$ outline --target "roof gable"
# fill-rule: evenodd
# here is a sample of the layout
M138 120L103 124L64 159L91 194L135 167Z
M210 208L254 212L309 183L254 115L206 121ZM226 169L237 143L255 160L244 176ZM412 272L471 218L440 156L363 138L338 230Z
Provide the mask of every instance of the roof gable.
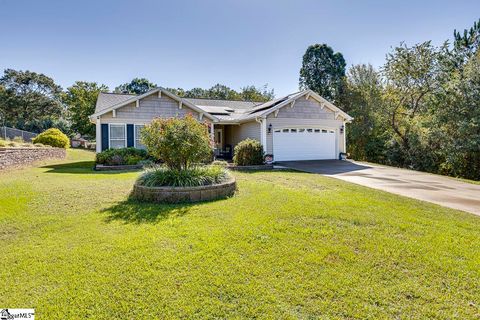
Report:
M126 95L129 96L121 99L119 94L110 94L113 96L118 96L112 99L105 99L106 94L102 94L101 103L102 109L97 111L89 117L93 120L97 117L109 112L128 105L132 103L138 103L142 99L151 95L156 94L160 96L163 94L179 102L179 108L183 105L197 112L214 121L218 121L218 119L214 116L188 101L160 87L151 90L143 94L139 95ZM110 102L115 103L109 106L102 105L103 102L108 103ZM97 100L97 106L99 103L98 98Z
M262 106L257 107L244 119L258 118L263 118L270 114L274 112L278 112L278 110L289 105L293 107L297 99L304 97L308 100L308 99L312 98L316 100L320 103L321 108L325 107L329 109L335 113L335 119L340 115L345 121L349 121L353 120L353 118L337 107L316 93L311 90L306 90L269 102L265 103L266 107Z

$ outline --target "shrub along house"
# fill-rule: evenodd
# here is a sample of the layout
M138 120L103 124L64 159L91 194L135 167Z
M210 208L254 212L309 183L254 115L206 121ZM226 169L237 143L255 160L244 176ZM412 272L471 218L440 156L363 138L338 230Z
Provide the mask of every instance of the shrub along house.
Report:
M255 139L261 142L266 154L272 154L275 161L327 159L339 159L339 154L346 151L345 124L354 119L334 105L311 90L302 91L266 102L253 102L204 99L182 98L162 88L157 88L140 95L108 93L99 93L95 112L90 118L96 125L96 151L98 152L111 148L135 147L141 149L140 130L154 118L182 117L189 113L200 121L205 121L209 126L209 131L215 143L215 152L217 156L229 157L237 143L247 138Z

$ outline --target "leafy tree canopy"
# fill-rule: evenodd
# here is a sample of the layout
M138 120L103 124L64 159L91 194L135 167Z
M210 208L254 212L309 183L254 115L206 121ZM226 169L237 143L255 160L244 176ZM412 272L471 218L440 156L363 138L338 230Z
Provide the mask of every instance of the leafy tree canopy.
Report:
M68 106L68 118L71 123L72 130L80 134L89 138L93 138L95 135L95 125L90 122L89 116L95 112L95 108L96 102L99 92L104 91L108 91L108 87L102 84L100 85L94 82L77 81L63 93L62 98L63 102Z
M325 44L316 44L308 47L303 57L302 64L300 71L300 89L310 89L316 92L323 97L335 102L339 98L343 91L346 68L346 63L342 54L338 52L335 53L332 48Z
M251 101L268 101L274 99L275 95L274 94L274 90L272 89L268 89L267 85L258 88L252 85L248 86L246 86L241 88L240 96L242 97L242 100Z
M157 85L144 78L134 78L133 80L128 83L123 84L115 88L114 92L118 93L135 94L141 94L145 93L150 90L157 87Z
M46 75L29 71L19 71L11 69L6 69L3 76L0 81L0 113L2 113L6 124L12 126L22 129L29 127L31 130L40 131L41 129L31 125L46 120L56 120L60 119L64 111L60 100L60 96L62 89L59 85L55 84L54 80Z
M411 148L413 131L418 127L417 125L420 117L427 111L429 99L438 86L439 62L439 51L431 45L430 41L429 41L409 47L404 44L394 48L393 52L387 55L387 60L383 68L383 73L387 81L386 89L384 98L386 103L386 109L392 127L406 156L404 163L412 163L412 152L420 150Z
M256 87L252 85L248 86L242 87L240 91L237 91L225 85L217 84L208 89L205 89L197 87L190 90L185 90L181 88L167 88L165 89L181 97L190 98L201 98L210 99L231 100L254 101L261 102L268 101L274 98L274 89L268 89L268 85L264 85L263 87Z
M383 85L380 73L370 65L361 64L352 66L347 73L345 93L342 97L342 106L346 112L354 118L353 122L348 125L347 136L349 151L356 159L378 162L385 162L384 146L389 138L388 133L388 120L383 118L383 103L382 99Z
M341 98L341 106L355 118L347 127L348 150L354 159L366 160L431 172L480 180L480 58L479 45L480 23L476 22L473 26L462 33L454 31L453 47L446 42L439 48L435 47L428 41L411 46L401 44L393 49L388 55L380 73L367 66L352 66L347 75L345 91Z

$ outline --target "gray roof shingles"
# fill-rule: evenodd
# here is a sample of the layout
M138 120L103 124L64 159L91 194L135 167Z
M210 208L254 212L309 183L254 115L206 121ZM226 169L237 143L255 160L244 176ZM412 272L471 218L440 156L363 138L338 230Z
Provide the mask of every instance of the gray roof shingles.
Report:
M96 113L103 110L115 105L121 103L134 97L136 96L134 95L128 94L110 93L100 92L98 96L96 105L95 112Z
M191 98L183 98L187 101L195 105L206 112L211 114L218 118L220 121L233 122L253 118L255 118L255 115L273 107L278 104L300 93L300 91L292 94L269 101L265 102L241 101ZM98 97L95 112L99 112L113 106L126 101L136 96L130 94L108 93L101 92Z

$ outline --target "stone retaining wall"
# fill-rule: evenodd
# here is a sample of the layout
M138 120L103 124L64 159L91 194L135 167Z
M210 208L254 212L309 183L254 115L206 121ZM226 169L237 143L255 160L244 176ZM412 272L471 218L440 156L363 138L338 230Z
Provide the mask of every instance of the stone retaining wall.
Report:
M135 184L131 195L133 198L138 200L162 203L170 203L193 202L213 200L232 196L235 192L236 188L236 182L234 178L231 179L223 183L214 185L194 187L148 187L136 184Z
M62 148L53 148L19 147L17 148L0 148L0 170L13 167L19 167L29 165L37 161L53 158L63 159L66 155L66 150Z

